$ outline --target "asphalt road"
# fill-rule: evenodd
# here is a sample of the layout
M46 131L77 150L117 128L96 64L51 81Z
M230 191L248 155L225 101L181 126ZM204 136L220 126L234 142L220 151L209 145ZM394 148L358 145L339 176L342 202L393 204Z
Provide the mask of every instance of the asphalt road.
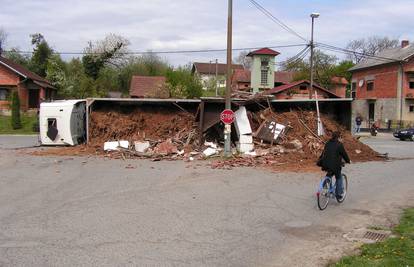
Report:
M388 162L374 162L349 165L345 170L351 180L348 199L341 205L334 203L322 212L316 208L315 193L320 173L272 173L264 170L249 168L234 169L230 171L209 169L204 162L153 162L142 160L114 160L90 157L42 157L29 155L23 150L10 150L14 146L36 145L36 137L0 137L0 266L321 266L353 249L356 244L347 240L344 235L373 224L391 226L396 222L402 207L414 205L414 160L395 160ZM380 150L392 150L392 156L407 158L413 156L414 142L399 143L388 136L374 139L363 139Z

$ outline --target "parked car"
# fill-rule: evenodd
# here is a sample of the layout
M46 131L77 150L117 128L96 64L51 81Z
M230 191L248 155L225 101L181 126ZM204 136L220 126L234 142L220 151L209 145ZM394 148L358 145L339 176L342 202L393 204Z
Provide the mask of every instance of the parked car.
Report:
M398 138L403 141L404 140L409 140L414 141L414 128L409 128L407 129L402 129L397 131L393 133L394 137Z

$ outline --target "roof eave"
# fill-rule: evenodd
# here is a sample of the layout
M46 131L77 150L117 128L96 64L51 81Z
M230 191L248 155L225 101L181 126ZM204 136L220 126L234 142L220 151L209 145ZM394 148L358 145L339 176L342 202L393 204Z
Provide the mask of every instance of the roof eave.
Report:
M27 79L27 76L18 71L2 61L0 61L1 64L6 67L18 74L26 79Z

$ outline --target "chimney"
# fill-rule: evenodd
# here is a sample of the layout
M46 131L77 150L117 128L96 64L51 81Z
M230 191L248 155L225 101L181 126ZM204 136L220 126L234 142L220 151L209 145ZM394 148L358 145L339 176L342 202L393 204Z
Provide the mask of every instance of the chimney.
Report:
M401 48L407 47L409 44L409 40L402 40L401 43Z

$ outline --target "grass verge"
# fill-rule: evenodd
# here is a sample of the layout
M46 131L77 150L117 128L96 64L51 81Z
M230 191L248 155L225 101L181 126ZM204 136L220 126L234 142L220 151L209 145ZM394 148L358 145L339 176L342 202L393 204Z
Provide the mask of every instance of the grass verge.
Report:
M21 118L22 128L16 130L12 129L11 122L11 116L6 116L0 115L0 134L35 134L37 133L33 131L33 126L37 121L37 116L35 115L30 116L28 115L21 114Z
M383 242L372 244L366 244L362 246L360 255L350 256L345 257L335 264L331 265L337 267L351 266L355 267L388 266L414 266L414 208L410 208L405 210L399 225L394 228L393 230L396 237L389 238Z

